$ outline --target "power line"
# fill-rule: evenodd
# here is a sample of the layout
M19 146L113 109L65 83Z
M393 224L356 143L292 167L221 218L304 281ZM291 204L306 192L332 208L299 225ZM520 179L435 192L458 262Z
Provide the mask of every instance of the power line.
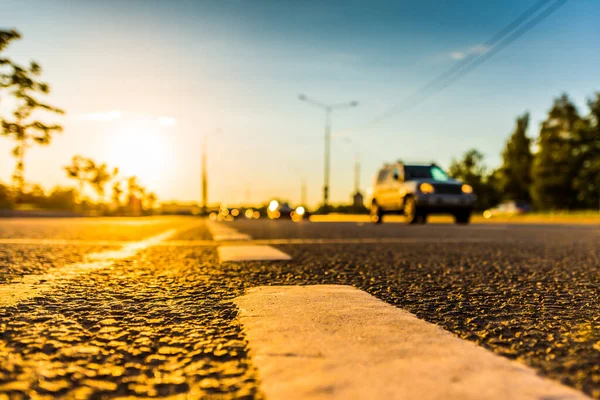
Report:
M386 111L358 130L364 130L388 118L393 115L402 113L411 109L420 104L432 96L440 92L473 70L503 49L518 39L541 22L566 3L569 0L559 0L555 2L524 24L523 23L533 15L549 3L550 0L540 0L522 14L486 41L483 46L491 47L482 54L472 54L460 63L452 67L412 94L400 103Z

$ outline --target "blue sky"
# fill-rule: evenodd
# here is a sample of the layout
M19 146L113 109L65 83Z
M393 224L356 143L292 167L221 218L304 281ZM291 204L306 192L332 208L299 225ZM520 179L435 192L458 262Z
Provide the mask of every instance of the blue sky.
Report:
M359 152L362 163L361 186L366 191L379 165L399 158L437 161L445 166L472 146L483 152L490 167L498 166L502 147L519 113L531 112L530 136L534 136L554 98L566 91L585 112L585 100L599 89L600 2L593 0L571 0L541 24L467 76L409 112L394 116L363 131L358 129L451 66L461 54L468 54L536 1L275 1L106 1L101 2L1 0L0 27L15 27L24 35L7 53L19 61L39 60L53 89L50 101L67 109L64 133L49 147L31 150L25 178L49 185L67 183L60 168L76 153L121 166L125 174L136 174L163 199L199 200L199 153L201 138L220 127L221 133L208 139L211 201L264 201L275 195L298 203L302 178L307 180L309 201L314 204L320 200L323 175L323 113L297 100L299 92L329 103L359 100L360 107L333 113L332 201L346 201L352 188L354 153ZM13 167L8 140L0 140L0 180L7 181Z

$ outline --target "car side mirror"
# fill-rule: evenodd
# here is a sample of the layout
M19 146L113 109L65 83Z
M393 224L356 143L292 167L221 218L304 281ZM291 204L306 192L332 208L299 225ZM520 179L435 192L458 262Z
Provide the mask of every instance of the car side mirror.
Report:
M393 176L394 180L398 181L399 179L399 175L398 171L394 171Z

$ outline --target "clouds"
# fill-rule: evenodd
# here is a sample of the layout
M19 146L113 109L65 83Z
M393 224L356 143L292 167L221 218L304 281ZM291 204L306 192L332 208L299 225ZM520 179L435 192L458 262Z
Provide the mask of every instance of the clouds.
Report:
M119 110L111 110L109 111L99 111L80 114L77 119L82 121L97 122L110 122L118 120L129 120L142 121L147 123L150 122L162 127L170 128L174 126L178 123L177 119L169 116L158 116L144 115L129 113L125 113Z
M167 127L171 127L176 125L177 124L177 120L175 118L167 116L161 116L157 118L156 121L160 126Z
M463 52L458 51L456 52L452 52L450 56L451 56L452 59L456 60L460 60L465 58L466 56L467 55Z
M475 56L483 54L491 49L488 46L479 44L481 45L476 45L464 50L450 52L450 57L454 60L461 60L467 57L475 55Z
M119 110L113 110L111 111L105 111L93 112L80 115L79 119L87 121L112 121L121 118L122 114Z

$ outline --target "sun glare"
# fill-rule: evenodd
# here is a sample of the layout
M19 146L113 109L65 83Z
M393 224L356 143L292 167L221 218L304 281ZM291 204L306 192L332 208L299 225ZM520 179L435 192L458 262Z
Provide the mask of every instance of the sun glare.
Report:
M112 138L109 151L110 163L118 167L123 175L134 175L138 176L142 184L158 189L162 178L167 176L171 157L167 131L154 121L122 121L112 134Z

